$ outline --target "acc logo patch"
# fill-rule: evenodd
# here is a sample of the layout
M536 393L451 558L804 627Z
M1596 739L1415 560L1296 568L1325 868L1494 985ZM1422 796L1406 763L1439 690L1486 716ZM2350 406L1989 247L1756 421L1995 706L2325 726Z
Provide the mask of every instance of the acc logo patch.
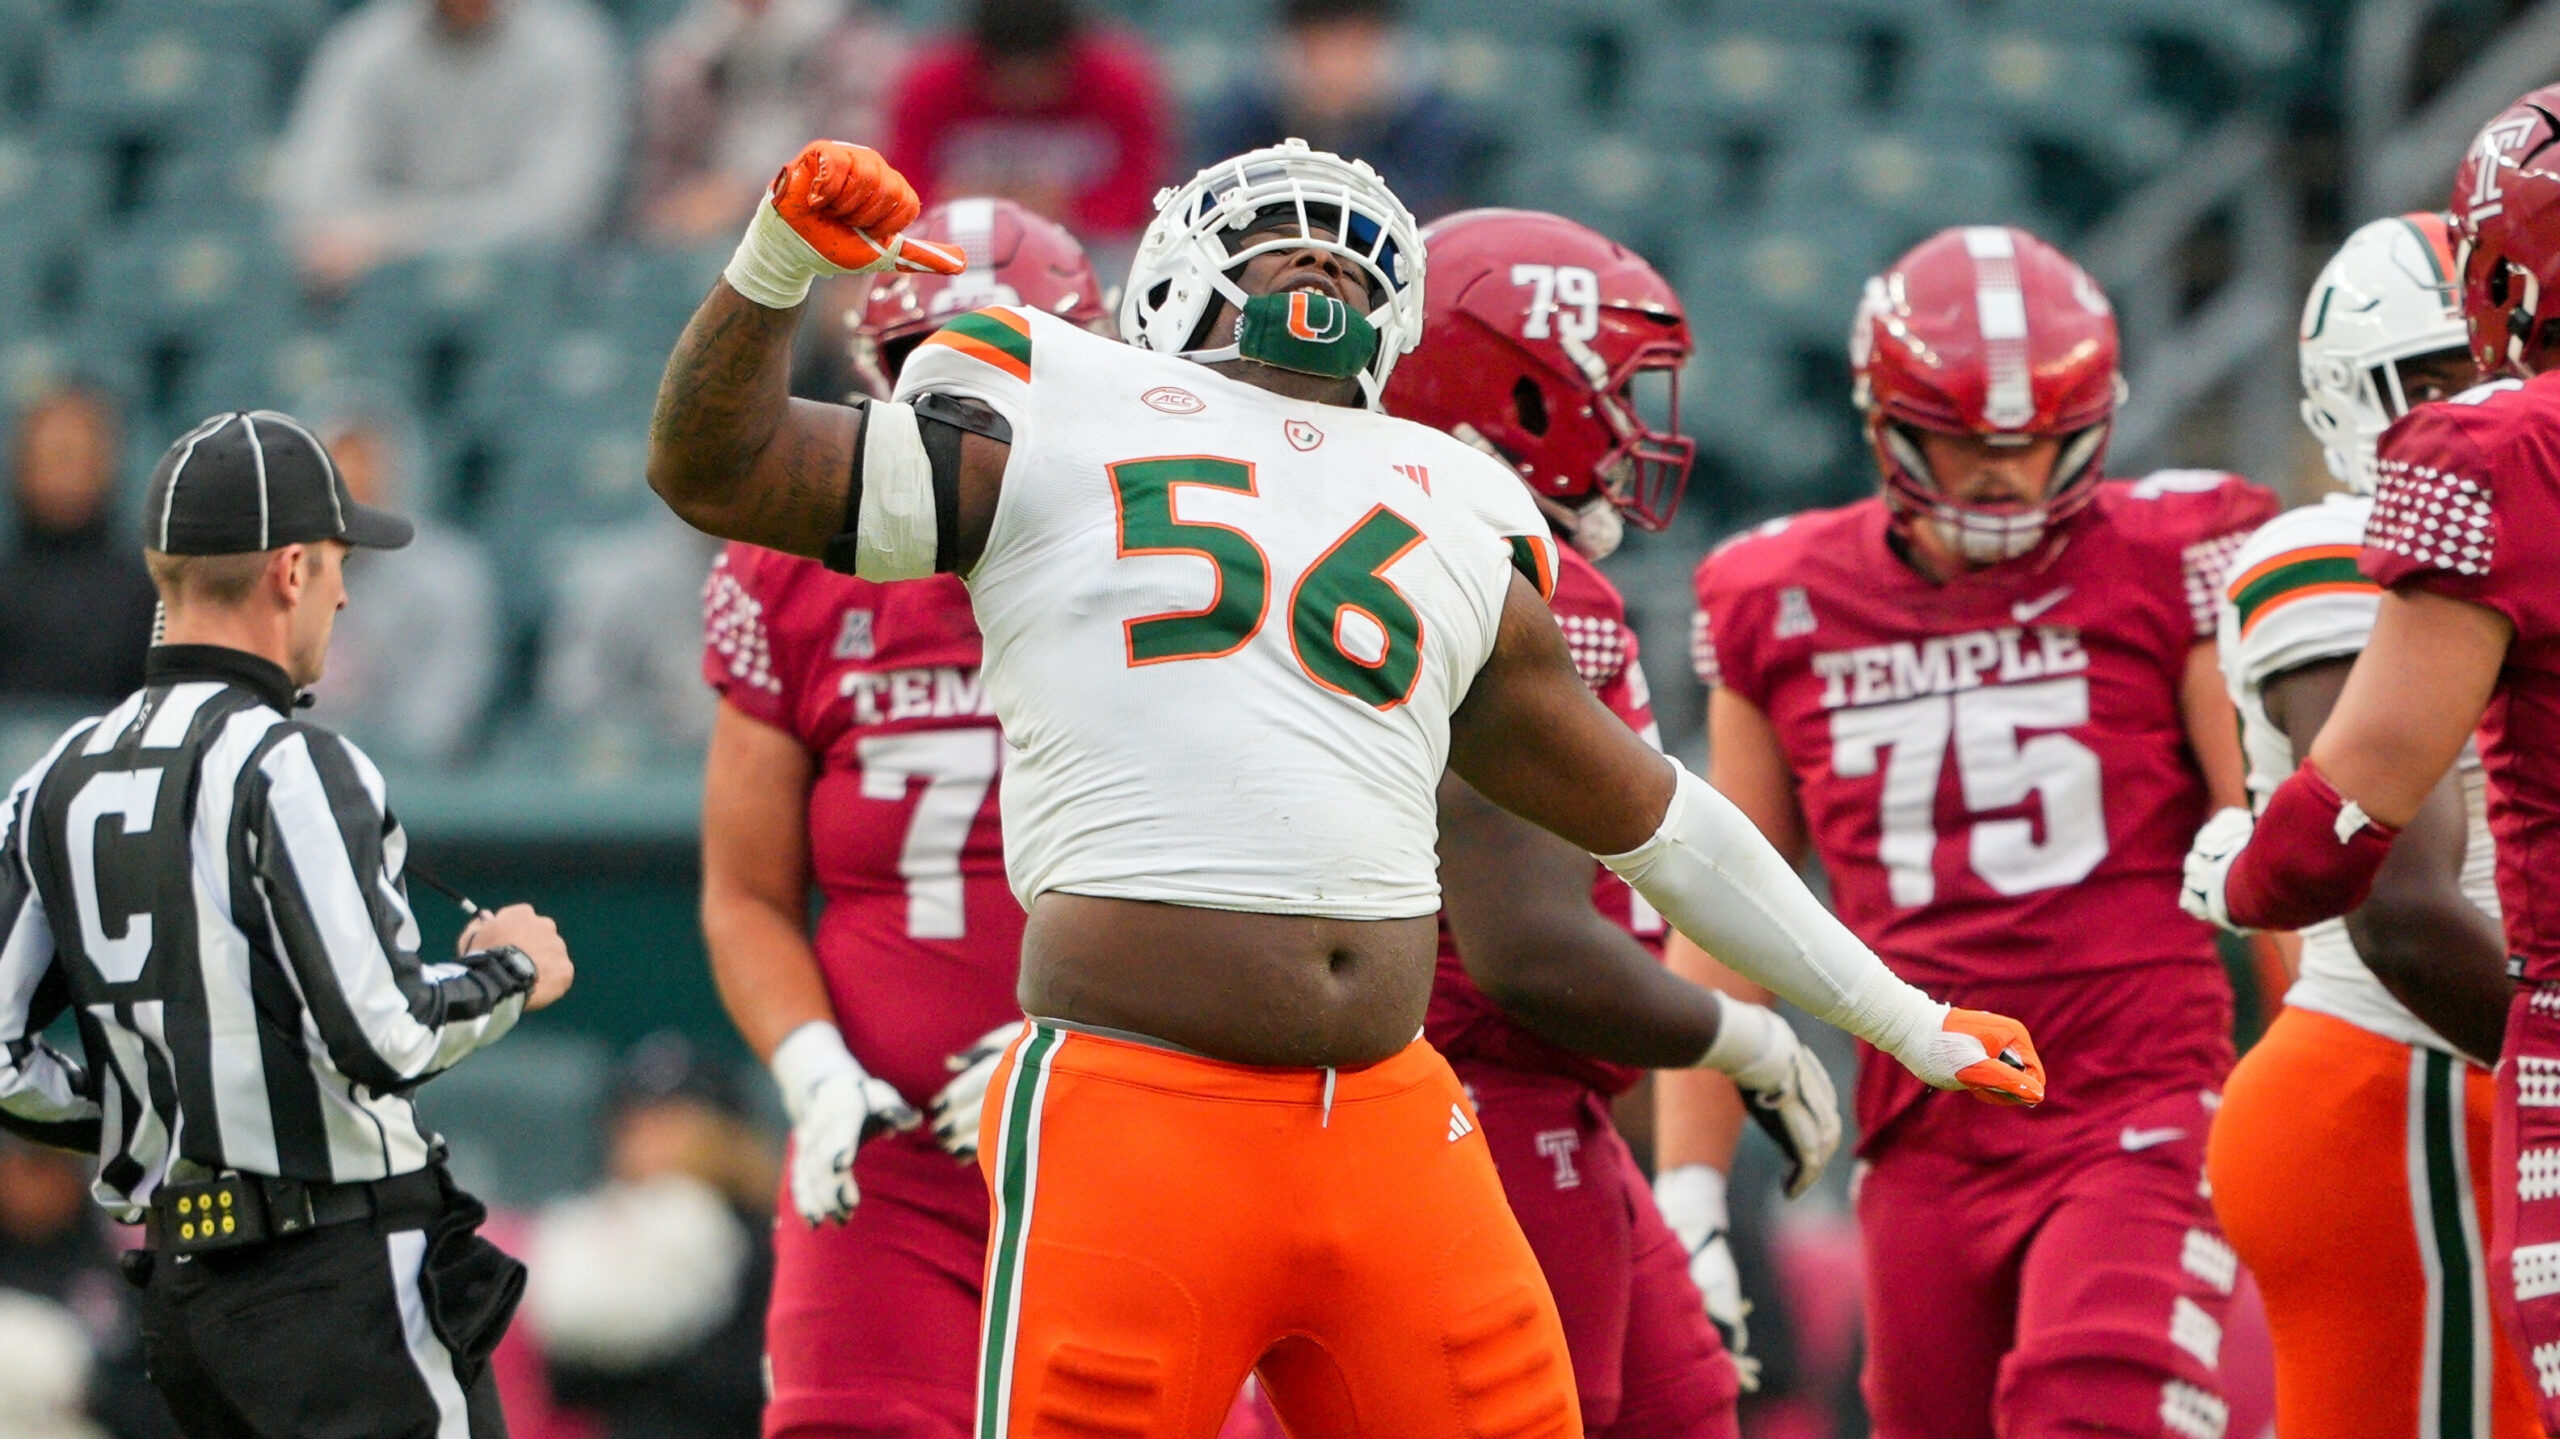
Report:
M1323 443L1324 434L1312 424L1302 420L1292 419L1285 422L1284 433L1289 443L1300 452L1312 451Z
M1192 392L1176 386L1160 386L1144 393L1141 397L1142 403L1161 412L1178 415L1196 414L1205 409L1205 401Z

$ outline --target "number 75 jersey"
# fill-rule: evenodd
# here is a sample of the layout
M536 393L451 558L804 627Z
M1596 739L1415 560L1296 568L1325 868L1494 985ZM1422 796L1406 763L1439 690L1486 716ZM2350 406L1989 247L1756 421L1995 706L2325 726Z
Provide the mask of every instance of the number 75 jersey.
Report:
M1908 979L1942 996L1962 986L2214 959L2210 933L2177 907L2182 857L2207 811L2205 786L2187 743L2179 690L2194 646L2214 638L2218 587L2232 553L2276 508L2267 491L2218 472L2168 471L2137 483L2106 481L2094 502L2038 555L1933 585L1891 551L1887 508L1880 499L1779 521L1724 545L1699 567L1696 658L1702 682L1727 687L1768 714L1796 780L1801 807L1843 920Z

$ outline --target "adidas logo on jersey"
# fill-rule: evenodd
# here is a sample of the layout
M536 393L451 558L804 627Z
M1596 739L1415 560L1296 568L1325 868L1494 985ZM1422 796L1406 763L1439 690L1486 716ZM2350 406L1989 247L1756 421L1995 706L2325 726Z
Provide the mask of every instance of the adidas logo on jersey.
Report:
M1475 1127L1460 1105L1453 1101L1447 1135L1447 1141L1453 1143L1474 1132Z

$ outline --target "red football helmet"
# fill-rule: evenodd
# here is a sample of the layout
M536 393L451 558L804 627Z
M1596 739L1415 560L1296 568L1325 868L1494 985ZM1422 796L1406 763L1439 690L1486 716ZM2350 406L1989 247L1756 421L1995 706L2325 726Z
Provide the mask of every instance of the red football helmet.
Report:
M1670 285L1640 256L1582 225L1550 213L1480 208L1445 217L1422 231L1429 271L1422 342L1394 371L1384 396L1388 412L1439 428L1489 449L1516 468L1535 493L1574 513L1586 510L1595 491L1641 528L1661 529L1674 513L1693 460L1694 442L1677 432L1677 376L1693 350L1685 313ZM1637 401L1638 383L1658 390L1665 428L1655 429Z
M2538 337L2545 345L2560 341L2547 327L2560 311L2560 154L2553 153L2553 141L2560 136L2560 84L2529 92L2482 128L2459 165L2450 200L2458 243L2457 266L2473 358L2483 374L2524 373L2527 355Z
M854 366L873 395L886 398L909 351L954 316L988 305L1005 304L1042 310L1098 331L1109 313L1094 271L1081 243L1064 227L1012 201L998 198L963 198L943 202L924 212L906 234L960 245L969 257L965 270L954 276L886 271L872 278L863 298L846 312Z
M1885 480L1886 496L1900 523L1928 520L1939 539L1969 562L1991 563L2029 553L2059 523L2086 505L2095 495L2114 407L2120 399L2117 329L2110 304L2097 284L2072 260L2025 230L1997 225L1946 229L1913 249L1866 285L1849 342L1855 395ZM1939 491L1914 431L1980 436L1995 444L2056 436L2062 443L2043 500L2033 505L1962 505Z

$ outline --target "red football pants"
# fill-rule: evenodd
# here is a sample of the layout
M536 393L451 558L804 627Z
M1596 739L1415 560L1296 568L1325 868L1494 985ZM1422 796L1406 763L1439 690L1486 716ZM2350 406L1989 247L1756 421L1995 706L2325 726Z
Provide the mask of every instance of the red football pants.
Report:
M2494 1210L2491 1260L2492 1290L2504 1327L2534 1387L2544 1428L2560 1433L2560 986L2521 985L2511 1006L2497 1082L2492 1151Z
M2065 1435L2158 1434L2184 1439L2252 1436L2265 1419L2264 1324L2204 1192L2203 1156L2212 1113L2205 1096L2191 1092L2161 1097L2044 1151L1999 1162L1953 1157L1911 1145L1891 1147L1864 1172L1856 1204L1865 1246L1868 1349L1864 1388L1879 1439L2045 1439Z
M1737 1377L1687 1270L1687 1254L1658 1213L1645 1179L1610 1117L1605 1098L1578 1082L1462 1058L1452 1064L1474 1101L1507 1198L1546 1276L1564 1327L1587 1434L1596 1439L1737 1439Z

